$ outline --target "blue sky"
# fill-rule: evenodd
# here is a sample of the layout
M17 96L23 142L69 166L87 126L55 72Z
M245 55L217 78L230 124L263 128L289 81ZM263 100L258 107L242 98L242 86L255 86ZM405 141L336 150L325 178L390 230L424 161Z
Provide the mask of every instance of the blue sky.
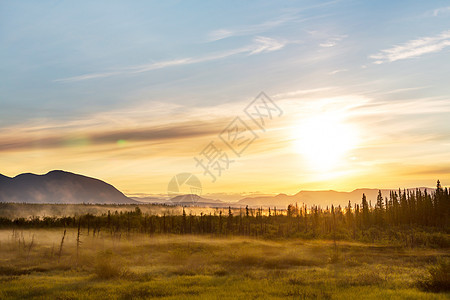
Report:
M31 146L20 146L21 151L46 151L45 138L71 132L60 132L61 128L77 128L77 132L102 131L98 123L121 132L132 119L141 124L147 120L166 120L177 117L176 121L191 120L194 115L199 122L208 116L197 112L212 110L218 115L234 115L229 110L253 98L261 91L297 107L328 97L342 97L358 95L369 99L373 107L387 106L384 110L377 110L383 119L395 108L406 112L395 118L402 126L392 125L391 130L399 128L403 134L420 135L423 139L436 132L445 142L440 154L431 157L439 160L448 148L450 125L447 120L450 89L450 1L228 1L224 2L176 1L71 1L0 1L0 123L4 136L4 149L14 150L19 132L27 132L36 142ZM48 162L36 164L31 159L26 165L6 163L6 173L15 174L29 168L39 172L59 165ZM300 91L323 91L328 89L329 93L303 99L299 97L289 100L279 96ZM127 116L125 121L111 121L111 115L118 116L121 111ZM86 166L77 171L105 176ZM379 137L389 139L389 130L380 130ZM410 121L419 125L413 128L406 127ZM85 149L74 156L86 156ZM415 184L418 178L404 183ZM7 134L17 135L11 141ZM178 115L188 110L191 115ZM298 116L286 114L292 120ZM57 151L68 150L62 146ZM358 123L358 116L351 116Z

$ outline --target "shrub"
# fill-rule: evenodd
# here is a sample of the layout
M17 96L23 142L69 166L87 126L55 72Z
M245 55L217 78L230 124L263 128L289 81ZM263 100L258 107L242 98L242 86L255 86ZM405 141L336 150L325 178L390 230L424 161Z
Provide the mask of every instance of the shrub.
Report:
M443 291L450 291L450 259L441 259L436 265L429 268L429 277L418 281L418 287L426 291L438 292Z
M119 277L127 273L127 271L124 267L120 259L116 256L110 251L103 251L99 252L96 263L94 267L94 272L98 278L103 279L109 279Z

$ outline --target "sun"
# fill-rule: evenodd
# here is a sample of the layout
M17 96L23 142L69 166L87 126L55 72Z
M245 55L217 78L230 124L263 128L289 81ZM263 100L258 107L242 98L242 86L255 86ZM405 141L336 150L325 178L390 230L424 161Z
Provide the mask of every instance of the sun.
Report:
M357 137L357 132L354 126L344 122L344 119L338 115L330 113L322 113L299 122L294 128L293 137L295 151L302 155L312 169L320 172L333 170L343 163L346 156L350 151L356 147Z

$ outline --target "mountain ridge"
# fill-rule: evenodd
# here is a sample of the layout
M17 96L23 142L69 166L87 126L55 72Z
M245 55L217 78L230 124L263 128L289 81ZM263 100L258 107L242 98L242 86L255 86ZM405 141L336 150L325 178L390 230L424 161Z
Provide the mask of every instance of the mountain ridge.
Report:
M368 201L375 202L379 191L382 191L383 198L389 196L390 191L398 191L398 189L387 189L365 188L358 188L349 192L345 192L332 190L319 190L315 191L307 190L302 190L293 195L280 194L273 196L251 197L247 197L239 200L237 203L243 205L268 207L276 205L280 205L280 207L287 207L288 205L297 203L299 205L305 204L309 206L314 205L318 205L323 207L327 206L336 205L347 206L349 201L352 203L361 203L362 194L366 195ZM419 189L423 191L424 189L431 190L433 188L420 187L416 188L409 188L404 190L414 190Z
M0 174L0 202L40 203L71 204L91 203L96 204L131 204L139 202L127 197L113 186L101 180L94 178L61 170L53 170L45 174L23 173L11 178L7 176Z
M266 195L245 197L234 202L206 198L196 195L179 195L170 199L150 197L128 197L111 185L101 180L94 178L61 170L52 170L45 174L22 173L10 178L0 173L0 202L38 203L75 204L89 203L96 204L143 204L147 203L179 205L184 206L225 207L231 206L236 207L273 207L286 208L289 204L326 206L335 205L347 206L349 200L352 204L361 202L362 194L366 195L368 201L374 203L380 189L384 197L389 196L389 191L398 191L398 189L359 188L349 192L330 190L303 190L291 195L280 193L276 195ZM422 191L429 188L419 187ZM405 190L416 190L416 188L409 188Z

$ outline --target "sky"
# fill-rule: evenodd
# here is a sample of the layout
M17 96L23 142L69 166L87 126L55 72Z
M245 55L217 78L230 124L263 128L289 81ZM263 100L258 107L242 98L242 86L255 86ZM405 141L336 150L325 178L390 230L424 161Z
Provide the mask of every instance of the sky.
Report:
M295 193L301 190L329 190L350 191L356 188L388 188L434 186L437 179L447 186L450 181L450 1L165 1L0 1L0 173L11 177L26 172L44 174L56 168L102 179L129 195L166 195L171 178L180 173L194 174L201 182L203 194L227 197L256 194Z

